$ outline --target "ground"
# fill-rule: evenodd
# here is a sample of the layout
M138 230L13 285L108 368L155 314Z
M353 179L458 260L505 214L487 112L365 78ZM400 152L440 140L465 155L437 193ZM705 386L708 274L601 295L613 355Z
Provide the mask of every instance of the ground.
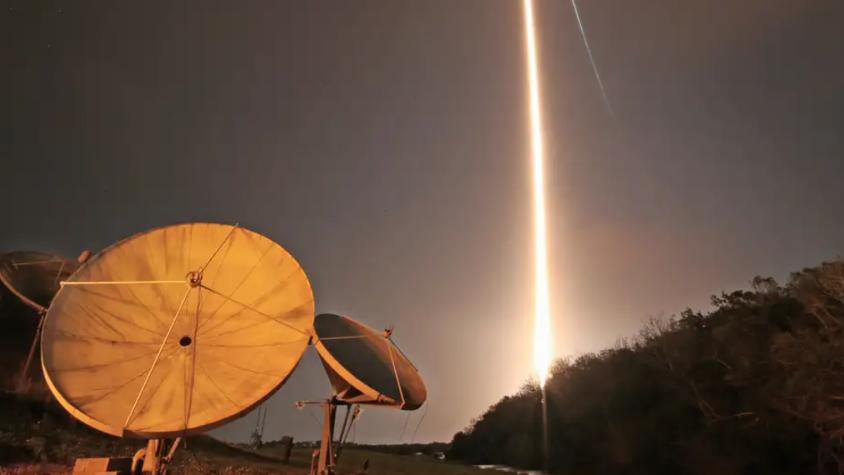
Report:
M145 443L140 440L119 439L101 434L77 422L54 405L37 400L9 395L0 395L0 475L15 474L69 474L74 460L79 457L130 456ZM295 448L289 464L280 463L278 448L269 447L259 452L227 444L207 436L195 436L187 439L185 445L178 450L172 466L172 474L254 474L307 475L312 449ZM460 475L492 475L496 473L455 463L439 461L427 456L405 456L388 454L357 448L342 451L338 466L338 474L359 474L365 461L370 460L367 475L421 475L425 474Z

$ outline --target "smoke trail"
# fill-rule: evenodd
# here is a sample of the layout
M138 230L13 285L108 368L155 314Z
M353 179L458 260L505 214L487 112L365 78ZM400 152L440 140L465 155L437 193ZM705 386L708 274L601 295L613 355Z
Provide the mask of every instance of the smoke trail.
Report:
M579 12L576 2L576 0L571 0L571 2L585 47L589 59L596 79L605 103L611 116L616 117L607 95L605 88L594 59Z

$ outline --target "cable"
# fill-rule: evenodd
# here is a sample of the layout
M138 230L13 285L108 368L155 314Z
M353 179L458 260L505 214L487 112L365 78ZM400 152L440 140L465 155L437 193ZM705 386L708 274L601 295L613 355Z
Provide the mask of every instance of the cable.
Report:
M400 444L406 431L411 414L412 413L408 412L403 425L401 433L398 439L398 441Z
M425 402L425 407L421 417L413 433L413 435L410 442L412 444L415 442L417 433L421 425L424 420L428 410L429 404Z

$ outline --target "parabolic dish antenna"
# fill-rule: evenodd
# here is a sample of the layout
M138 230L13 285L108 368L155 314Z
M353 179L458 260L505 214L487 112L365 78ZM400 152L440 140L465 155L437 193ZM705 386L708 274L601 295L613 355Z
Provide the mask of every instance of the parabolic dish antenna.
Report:
M123 240L90 259L62 285L47 314L42 337L42 363L46 381L58 401L74 416L94 428L113 435L152 438L175 437L203 431L245 414L276 391L294 370L309 342L314 314L313 292L302 267L287 251L270 239L241 227L218 224L192 223L154 229Z
M349 403L385 405L407 410L417 409L425 402L427 395L424 383L417 370L392 341L388 332L378 332L347 317L330 314L319 314L314 321L315 336L314 345L320 356L338 400Z
M26 393L33 389L32 383L33 379L40 379L40 371L35 372L32 363L35 357L40 334L43 315L59 288L59 283L69 277L78 267L77 262L46 253L31 251L16 251L0 255L0 292L4 286L6 291L24 306L3 306L1 310L4 323L0 345L3 349L4 356L10 364L4 364L0 371L5 387L7 378L11 389L20 393ZM34 311L37 315L24 311L24 307ZM47 389L38 384L38 390Z
M75 261L45 253L33 251L15 251L0 255L0 282L12 293L28 306L40 313L45 312L51 301L59 289L60 282L66 279L77 269L78 265Z

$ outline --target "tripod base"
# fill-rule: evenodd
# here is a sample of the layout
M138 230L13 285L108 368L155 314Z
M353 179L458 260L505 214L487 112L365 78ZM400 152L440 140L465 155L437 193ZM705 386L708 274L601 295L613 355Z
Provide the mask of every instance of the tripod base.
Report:
M124 457L126 458L84 458L76 459L71 475L90 475L107 473L108 474L131 474L132 462L132 458Z
M354 423L360 414L359 406L334 398L317 401L299 401L295 404L301 409L308 404L320 405L323 409L323 427L319 450L313 450L309 475L334 475L337 461L343 446ZM335 439L335 424L338 406L345 406L347 409L343 423L336 440Z
M310 475L333 475L336 462L333 443L337 404L334 400L329 399L320 403L324 412L322 433L320 447L318 452L314 453L311 464Z
M172 441L164 439L149 439L146 448L139 449L132 458L122 457L82 458L76 459L73 470L71 475L100 475L104 474L115 475L166 475L168 466L182 438L178 438Z

